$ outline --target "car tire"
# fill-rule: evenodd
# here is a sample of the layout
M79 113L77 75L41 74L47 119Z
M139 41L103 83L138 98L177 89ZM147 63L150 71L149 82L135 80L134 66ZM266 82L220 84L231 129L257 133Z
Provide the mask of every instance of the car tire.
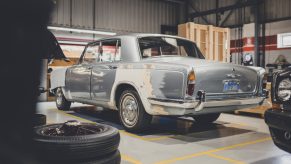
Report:
M59 110L63 110L65 111L70 110L71 102L67 100L66 99L63 93L62 88L57 88L55 94L55 99L56 105Z
M276 146L282 150L286 151L287 152L291 153L291 149L289 145L289 141L287 141L284 137L285 130L277 129L278 128L269 127L271 137L272 137L273 142Z
M100 157L93 159L85 160L65 161L57 162L59 161L48 162L50 161L40 161L41 163L46 164L120 164L121 162L121 155L119 150L116 151L110 154Z
M152 120L152 116L148 114L145 110L143 105L138 94L135 90L131 89L122 92L118 104L119 115L120 121L126 130L129 131L136 132L144 130L150 126Z
M199 123L204 124L211 123L215 121L219 118L220 114L221 113L212 113L214 114L209 114L199 115L193 116L194 120L198 123L201 124Z
M102 124L80 123L80 126L82 126L82 129L78 129L77 132L83 130L81 135L60 135L59 133L64 124L54 124L35 127L34 132L34 143L36 151L41 159L49 161L70 161L94 159L100 157L110 154L116 151L118 148L120 140L120 136L119 132L116 128L106 125ZM84 133L83 131L97 131L93 134ZM67 130L70 132L73 130Z
M33 126L39 126L47 124L46 123L46 115L40 114L34 114L33 119L32 117Z

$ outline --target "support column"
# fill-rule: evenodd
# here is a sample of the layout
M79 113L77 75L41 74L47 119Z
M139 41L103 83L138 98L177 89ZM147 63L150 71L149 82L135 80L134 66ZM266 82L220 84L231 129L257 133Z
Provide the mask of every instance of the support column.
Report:
M258 0L256 0L257 3L255 4L253 10L254 8L254 15L255 31L255 37L254 35L255 42L254 40L255 46L254 44L255 48L254 61L254 66L261 66L260 53L260 43L259 45L260 41L259 42L260 38L260 31L261 33L260 24L260 18L259 5Z

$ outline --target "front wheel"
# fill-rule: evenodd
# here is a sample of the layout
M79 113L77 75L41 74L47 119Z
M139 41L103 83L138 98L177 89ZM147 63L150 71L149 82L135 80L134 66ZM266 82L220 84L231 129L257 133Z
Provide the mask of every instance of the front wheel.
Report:
M57 88L56 92L55 93L55 97L56 105L59 110L69 110L71 105L71 102L67 100L66 99L63 93L61 88Z
M152 116L147 113L146 112L138 94L136 91L131 89L132 90L127 90L123 91L120 97L118 105L119 113L119 115L121 122L127 131L140 131L147 128L150 124L152 119Z
M215 121L219 118L220 114L221 113L212 113L214 114L209 114L199 115L193 116L194 120L198 123L205 123L203 124L211 123Z

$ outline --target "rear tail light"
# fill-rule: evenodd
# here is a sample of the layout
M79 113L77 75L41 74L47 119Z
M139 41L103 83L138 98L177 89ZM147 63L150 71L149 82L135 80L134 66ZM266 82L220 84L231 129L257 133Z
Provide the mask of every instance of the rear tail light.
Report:
M188 76L187 87L186 94L190 96L193 96L194 92L195 82L196 79L194 71L191 71Z

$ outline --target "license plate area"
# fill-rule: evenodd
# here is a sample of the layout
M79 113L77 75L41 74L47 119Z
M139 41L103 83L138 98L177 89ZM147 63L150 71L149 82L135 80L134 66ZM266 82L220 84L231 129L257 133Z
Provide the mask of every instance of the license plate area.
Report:
M240 88L240 81L238 80L224 80L223 83L224 87L223 88L223 92L238 92Z

